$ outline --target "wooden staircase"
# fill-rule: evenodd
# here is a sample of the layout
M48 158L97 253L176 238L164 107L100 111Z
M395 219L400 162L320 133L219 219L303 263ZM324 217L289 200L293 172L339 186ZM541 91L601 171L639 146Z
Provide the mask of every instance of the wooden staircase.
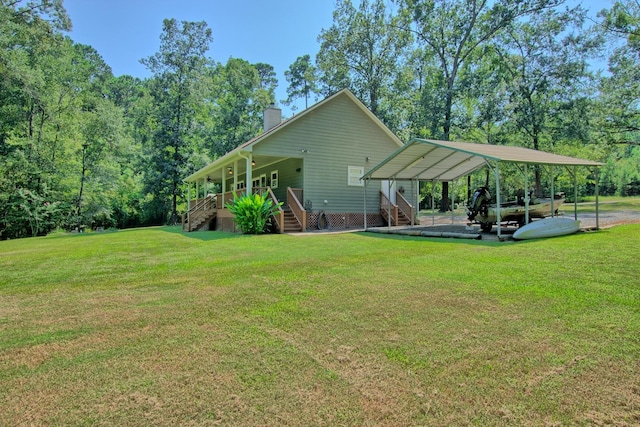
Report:
M189 231L195 231L200 229L206 224L210 223L216 216L216 210L210 210L198 215L192 216L189 225Z
M414 215L414 208L404 197L401 193L396 192L396 199L398 204L393 204L383 192L380 192L380 212L383 219L391 226L400 226L413 225L412 219Z
M303 232L302 227L291 210L284 210L284 228L285 232Z
M202 199L198 200L186 215L186 217L183 221L183 231L186 224L186 231L194 231L202 229L206 225L210 223L217 215L216 204L216 198L212 194Z
M411 220L403 211L399 210L397 212L397 224L394 215L394 211L392 208L391 215L391 221L389 221L388 214L387 210L381 208L381 214L384 220L389 224L393 226L402 226L411 225Z

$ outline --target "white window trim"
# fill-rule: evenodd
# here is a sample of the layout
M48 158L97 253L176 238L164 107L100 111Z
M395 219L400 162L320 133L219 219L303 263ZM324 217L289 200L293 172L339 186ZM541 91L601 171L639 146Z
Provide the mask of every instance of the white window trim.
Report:
M254 188L258 187L259 188L266 187L266 174L262 174L254 179L253 180L253 186Z
M347 177L347 186L351 186L364 187L364 182L360 179L364 174L364 167L360 166L348 166Z
M278 182L279 178L278 170L274 170L272 171L271 171L269 176L270 178L270 188L275 189L279 188L278 187ZM275 175L275 179L274 177Z

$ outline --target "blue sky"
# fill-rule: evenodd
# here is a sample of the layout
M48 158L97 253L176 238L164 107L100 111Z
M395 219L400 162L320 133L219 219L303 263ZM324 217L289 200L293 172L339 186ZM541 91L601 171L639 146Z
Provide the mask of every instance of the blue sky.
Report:
M331 27L335 0L274 0L270 1L244 0L65 0L64 5L74 25L70 37L78 43L90 45L98 51L116 76L127 74L142 78L151 76L138 59L150 56L158 50L163 18L174 18L180 21L206 21L213 33L213 39L208 56L219 62L225 63L230 57L245 59L251 63L263 62L272 65L278 74L279 85L277 93L277 103L286 97L286 81L283 73L298 57L309 53L313 58L318 50L317 38L322 29ZM299 100L298 109L304 108L304 100Z
M309 53L313 58L319 49L317 38L321 30L331 27L335 0L122 0L64 0L64 4L72 21L73 29L70 35L74 41L93 46L101 55L116 76L127 74L143 78L151 75L138 61L158 51L163 18L174 18L180 21L206 21L212 30L214 39L208 55L216 61L224 63L231 57L241 58L253 63L263 62L272 65L278 74L279 84L276 97L278 103L285 98L287 83L283 73L298 57ZM611 0L568 0L571 5L581 3L595 16L595 12L611 5ZM299 100L297 106L299 110L304 108L304 100ZM284 115L290 115L290 108L283 107Z

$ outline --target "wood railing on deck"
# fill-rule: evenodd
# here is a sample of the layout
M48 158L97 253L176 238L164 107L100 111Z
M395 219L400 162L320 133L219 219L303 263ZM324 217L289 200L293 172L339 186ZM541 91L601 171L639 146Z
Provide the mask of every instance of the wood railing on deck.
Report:
M226 209L227 203L233 202L235 196L240 197L245 193L245 189L238 190L215 194L209 194L204 198L191 200L191 208L187 213L182 215L182 226L183 230L191 231L194 229L194 225L199 226L200 219L204 218L214 210ZM279 202L270 187L254 187L252 190L253 194L267 194L267 197L272 200L273 204L277 206ZM277 212L273 217L279 232L284 232L284 210L280 205ZM304 226L306 229L306 212L301 206L298 200L294 198L299 209L292 208L298 221L304 221ZM298 194L302 195L302 189L295 189L299 191ZM300 213L301 209L302 215Z
M226 209L226 204L234 201L234 195L238 197L240 197L245 193L245 189L240 189L238 190L225 192L224 194L219 194L216 196L220 199L222 199L222 203L218 204L220 210L221 209Z
M380 195L380 210L383 215L387 221L391 225L398 225L398 206L392 203L386 195L381 190Z
M276 197L274 193L272 192L271 188L268 187L264 189L267 193L267 197L272 200L273 205L278 207L277 213L272 216L276 224L279 233L282 233L284 230L284 209L280 206L278 206L279 202ZM261 188L257 190L261 190Z
M403 213L406 217L410 219L412 225L414 225L415 212L415 208L405 198L402 193L396 191L396 200L399 211Z
M210 194L201 199L194 199L191 203L191 209L185 214L183 214L182 221L183 231L186 223L187 227L187 231L192 231L192 225L198 222L202 218L208 215L211 211L216 209L217 203L217 196Z
M303 189L287 187L287 204L301 226L303 231L305 231L307 227L307 213L300 201L303 199Z

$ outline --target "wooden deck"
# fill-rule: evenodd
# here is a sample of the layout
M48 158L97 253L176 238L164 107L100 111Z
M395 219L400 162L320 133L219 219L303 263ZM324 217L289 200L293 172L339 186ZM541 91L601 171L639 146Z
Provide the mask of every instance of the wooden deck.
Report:
M317 229L358 228L357 222L362 222L364 226L364 213L350 213L308 212L300 201L305 199L303 189L288 187L287 192L287 200L271 219L275 232L282 233L294 233ZM226 205L244 194L245 190L238 190L230 192L214 194L210 194L203 198L191 200L188 212L182 216L182 229L189 232L198 230L237 231L233 216ZM380 196L380 211L376 214L385 223L395 226L403 226L414 225L416 210L404 197L401 193L396 192L396 203L392 203L381 191ZM257 187L252 190L253 194L258 193L262 194L266 193L275 206L280 203L269 187Z

